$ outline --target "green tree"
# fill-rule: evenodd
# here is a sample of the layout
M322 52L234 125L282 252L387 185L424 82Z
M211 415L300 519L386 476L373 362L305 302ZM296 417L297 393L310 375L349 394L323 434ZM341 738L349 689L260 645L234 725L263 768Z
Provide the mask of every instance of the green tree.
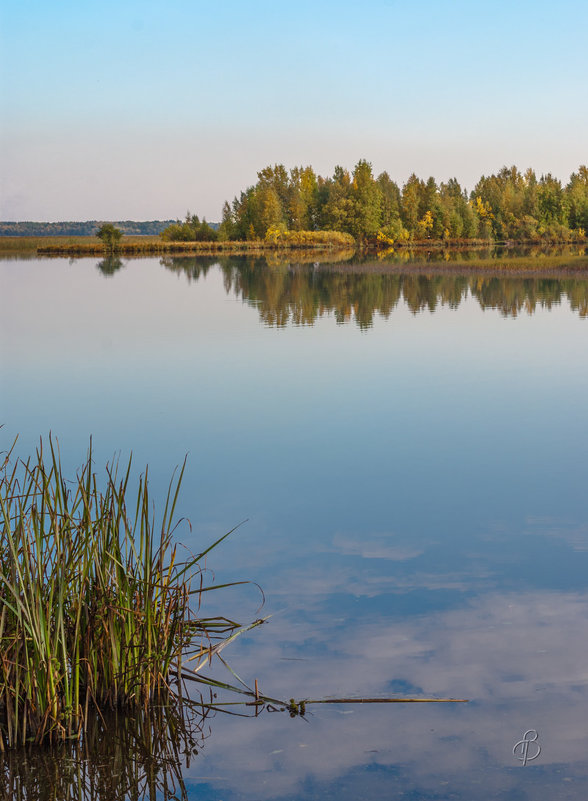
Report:
M284 219L290 197L290 182L288 172L282 163L278 165L269 166L258 172L258 183L256 188L259 190L271 189L276 193L280 208L280 217Z
M321 228L325 230L333 230L352 233L354 205L351 195L351 179L348 171L338 165L334 171L333 178L323 182L320 192L324 199L321 216Z
M563 191L560 181L549 173L541 177L537 190L537 201L540 226L547 226L554 224L565 225L567 222L567 216Z
M294 167L290 173L289 198L287 208L287 222L289 230L316 230L317 222L318 188L317 177L311 167Z
M269 229L283 224L283 217L282 206L277 191L270 185L263 185L258 188L256 192L256 200L257 218L255 228L260 238L263 238Z
M222 219L218 231L218 236L219 240L224 241L231 240L236 238L236 228L232 209L229 203L226 200L223 206Z
M400 219L400 211L401 193L396 183L392 180L387 172L383 172L378 176L377 181L381 193L382 201L381 205L382 217L382 226L385 227L398 224Z
M425 186L422 180L413 173L403 187L402 192L402 201L401 208L402 220L409 233L414 235L416 231L421 207L421 200L424 195L425 190Z
M250 187L245 191L240 193L240 197L233 200L233 210L234 230L235 238L239 240L256 239L254 221L256 216L255 203L255 187Z
M578 172L571 175L570 181L565 190L569 212L569 223L571 227L577 230L582 228L586 233L588 230L588 166L583 165L579 167Z
M100 227L96 233L96 235L103 243L105 247L109 252L113 252L117 249L122 236L122 231L110 223L105 223Z
M441 209L441 215L443 228L442 236L446 238L459 238L465 235L466 220L468 204L466 194L463 192L459 183L456 178L452 178L446 183L441 183L439 187L438 198L437 202Z
M351 197L353 204L351 227L351 233L359 240L376 236L382 224L382 194L379 186L373 178L372 167L370 163L363 159L357 163L354 169L351 187Z

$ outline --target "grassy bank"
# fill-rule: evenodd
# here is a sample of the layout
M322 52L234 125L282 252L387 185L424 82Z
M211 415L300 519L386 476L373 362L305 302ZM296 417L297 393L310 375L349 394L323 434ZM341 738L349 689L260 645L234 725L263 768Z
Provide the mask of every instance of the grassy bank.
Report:
M135 236L123 237L115 252L120 255L158 255L175 254L198 255L230 254L234 253L259 254L290 250L327 251L355 248L355 242L350 235L337 232L294 232L290 235L272 239L245 241L203 242L166 241L157 236ZM0 237L0 255L22 254L41 255L92 256L103 256L106 251L103 243L93 237Z
M21 236L17 237L3 236L0 240L0 255L24 254L35 255L45 251L53 253L75 253L79 250L91 255L104 255L104 245L94 236L58 236L36 237ZM153 247L160 241L158 236L129 236L123 240L129 247L139 249Z
M138 710L170 698L172 677L181 675L185 659L206 657L239 626L222 617L206 618L197 613L203 594L214 587L205 586L200 562L212 547L182 561L172 540L173 518L184 468L170 484L161 519L155 524L146 473L139 479L136 493L130 490L131 461L121 473L111 465L100 479L93 471L91 451L73 483L65 480L56 448L51 441L47 457L40 446L34 458L25 463L5 455L0 476L0 750L81 737L90 713L106 709Z
M168 242L157 236L124 237L115 256L136 256L153 255L165 258L206 256L210 257L238 255L264 258L270 266L280 266L294 261L299 264L319 261L323 264L335 262L346 268L345 262L354 259L353 272L422 270L433 272L469 272L562 275L571 272L585 273L588 269L588 246L584 244L549 246L539 244L507 242L496 245L485 240L415 241L388 247L358 249L351 236L334 232L284 232L273 239L238 242ZM20 258L44 255L77 257L84 256L106 257L104 245L94 237L0 237L0 256Z

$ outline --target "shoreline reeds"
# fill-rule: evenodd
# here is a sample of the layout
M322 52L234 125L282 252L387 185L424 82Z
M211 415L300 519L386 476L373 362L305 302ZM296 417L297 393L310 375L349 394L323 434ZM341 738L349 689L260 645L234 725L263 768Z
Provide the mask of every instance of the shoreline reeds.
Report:
M262 255L279 251L308 251L319 253L354 248L354 243L343 239L339 241L322 241L281 244L268 243L264 241L220 242L182 242L176 241L144 242L121 242L114 252L122 256L143 255L171 255L181 254L204 255L231 254L257 254ZM106 252L103 246L91 243L85 244L54 244L36 247L37 255L58 256L69 255L73 256L102 255Z
M203 592L229 585L206 585L201 561L228 533L202 552L181 561L172 535L176 527L173 518L186 462L170 481L161 520L156 524L149 495L147 470L139 477L137 493L130 493L131 458L122 472L117 463L107 466L105 478L99 480L93 468L91 445L85 462L72 483L65 480L57 447L50 437L47 457L41 443L34 457L25 462L5 454L0 474L0 751L35 744L53 743L82 737L90 711L147 709L153 702L166 703L184 661L192 656L202 661L240 627L236 622L223 617L204 618L199 612Z

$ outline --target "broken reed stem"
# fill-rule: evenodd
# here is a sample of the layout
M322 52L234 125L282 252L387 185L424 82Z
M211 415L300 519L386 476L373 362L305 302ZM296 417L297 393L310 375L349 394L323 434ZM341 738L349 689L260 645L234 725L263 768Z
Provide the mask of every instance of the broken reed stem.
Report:
M437 698L340 698L332 699L310 699L305 701L306 704L372 704L395 703L467 703L469 699Z
M256 707L256 717L260 707L267 707L274 711L288 711L292 714L304 715L306 706L312 704L378 704L401 703L468 703L469 699L437 698L355 697L316 699L302 699L298 702L292 697L288 702L267 696L260 692L256 678L253 690L244 685L244 689L201 675L184 671L181 676L182 680L197 682L220 689L226 689L253 699L249 701L233 701L227 702L215 701L214 706L218 708L243 705ZM263 621L258 621L244 630L249 630Z

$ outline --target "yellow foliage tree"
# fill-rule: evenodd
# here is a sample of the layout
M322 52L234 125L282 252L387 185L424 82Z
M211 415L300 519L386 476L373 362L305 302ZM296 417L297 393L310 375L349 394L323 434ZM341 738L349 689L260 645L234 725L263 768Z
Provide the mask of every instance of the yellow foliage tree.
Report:
M424 215L418 222L418 232L421 238L426 238L430 236L430 233L433 227L433 218L432 213L429 209Z
M481 219L494 219L494 216L491 210L491 207L489 203L483 201L481 197L477 195L476 199L475 210L478 215Z

